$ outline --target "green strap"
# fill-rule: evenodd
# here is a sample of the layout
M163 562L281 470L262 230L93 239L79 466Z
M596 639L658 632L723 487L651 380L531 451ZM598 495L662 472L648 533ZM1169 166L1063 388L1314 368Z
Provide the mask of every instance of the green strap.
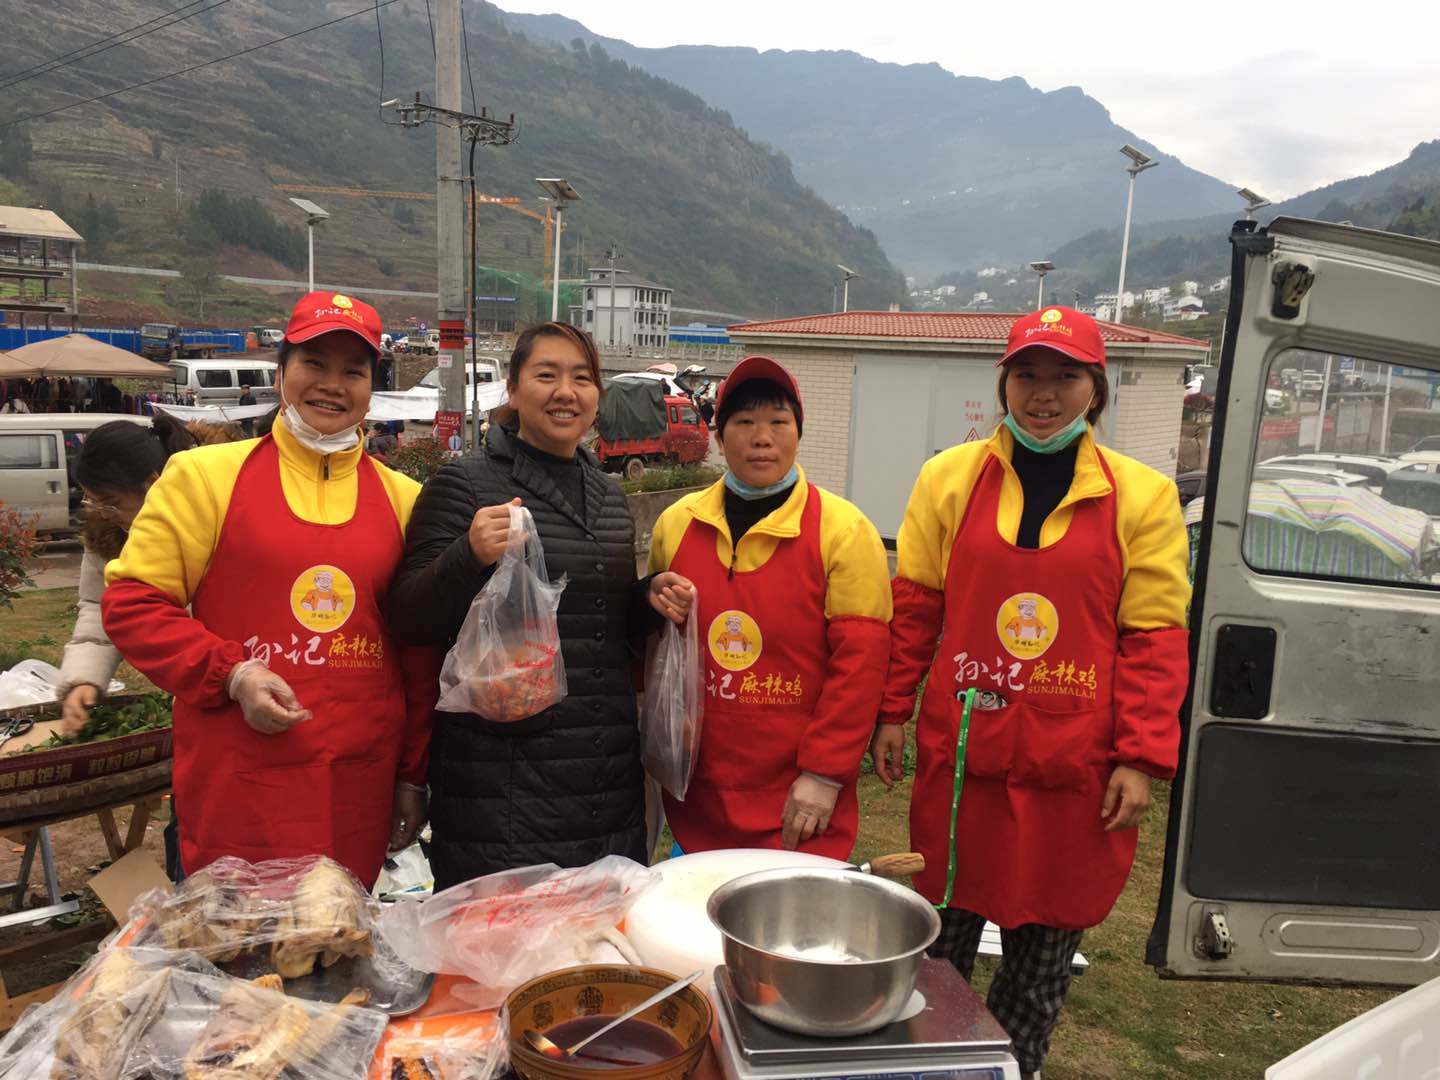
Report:
M946 887L942 901L936 905L937 910L949 907L953 892L956 870L956 831L958 812L958 805L963 787L964 771L968 733L974 700L978 692L974 687L964 690L964 701L957 740L952 802L950 817Z

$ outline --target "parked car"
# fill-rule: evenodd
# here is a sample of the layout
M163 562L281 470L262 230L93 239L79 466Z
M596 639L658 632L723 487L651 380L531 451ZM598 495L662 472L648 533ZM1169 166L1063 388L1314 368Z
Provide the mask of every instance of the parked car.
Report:
M1388 475L1403 466L1400 459L1389 455L1353 454L1319 451L1278 456L1261 461L1259 466L1295 466L1316 467L1328 470L1339 470L1365 477L1367 482L1378 489L1384 482Z
M1194 470L1178 474L1175 479L1181 505L1185 506L1195 499L1201 497L1205 494L1207 470Z
M1338 487L1354 487L1369 488L1369 482L1365 476L1336 469L1302 465L1273 465L1263 463L1256 466L1253 475L1255 480L1268 481L1288 479L1301 479L1315 481Z
M264 349L277 348L284 340L284 331L278 328L259 326L254 326L249 329L255 336L258 347Z
M73 478L73 465L86 436L99 426L119 419L150 427L150 418L125 414L79 413L0 414L0 502L25 516L36 515L37 532L46 537L68 534L79 528L82 492Z
M254 353L237 355L226 359L202 360L178 360L170 363L172 392L179 396L187 390L193 391L196 404L213 405L235 404L241 395L241 387L248 385L259 403L277 401L273 388L277 364Z
M1393 504L1419 510L1432 517L1440 518L1440 463L1417 463L1403 467L1389 474L1381 491L1381 497Z
M1420 439L1408 448L1407 453L1430 452L1440 452L1440 435L1426 436Z

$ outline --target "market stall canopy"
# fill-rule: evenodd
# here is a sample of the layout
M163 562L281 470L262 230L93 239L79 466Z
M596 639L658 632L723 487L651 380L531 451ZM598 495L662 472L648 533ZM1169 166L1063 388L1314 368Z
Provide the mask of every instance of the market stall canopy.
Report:
M439 389L418 386L403 392L376 391L372 393L370 406L366 419L372 422L411 421L432 421L439 406ZM484 414L508 401L508 389L504 382L480 384L474 388L480 411ZM470 388L467 388L464 412L468 414L470 410Z
M13 353L0 351L0 378L37 378L41 373L33 367L17 359Z
M169 367L79 333L72 333L60 337L32 343L10 351L8 357L34 370L25 377L98 377L171 378Z
M191 406L156 402L153 408L185 422L195 422L219 424L257 419L276 411L280 406L273 402L242 406L238 405L219 405Z

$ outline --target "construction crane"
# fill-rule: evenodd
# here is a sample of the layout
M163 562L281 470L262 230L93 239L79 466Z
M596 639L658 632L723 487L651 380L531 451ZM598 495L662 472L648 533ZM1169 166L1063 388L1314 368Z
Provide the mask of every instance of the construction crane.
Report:
M426 201L434 201L437 196L433 193L402 191L388 191L332 186L289 184L274 184L275 190L303 194L312 194L367 198L404 199ZM542 264L545 270L550 269L552 258L554 219L551 208L548 204L543 214L524 206L520 197L501 197L476 192L476 203L499 206L543 223Z

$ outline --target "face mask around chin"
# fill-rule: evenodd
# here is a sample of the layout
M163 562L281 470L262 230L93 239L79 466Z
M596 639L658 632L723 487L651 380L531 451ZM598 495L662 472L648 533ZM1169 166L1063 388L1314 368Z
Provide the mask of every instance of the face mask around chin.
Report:
M1045 455L1057 453L1074 443L1087 429L1086 413L1082 411L1073 421L1060 431L1046 439L1038 439L1027 431L1014 419L1013 414L1006 413L1003 423L1008 427L1016 441L1030 451Z
M353 425L340 432L327 435L319 431L303 419L284 397L282 389L281 396L283 406L280 418L292 436L303 446L317 453L328 454L347 451L355 448L359 443L359 424Z

